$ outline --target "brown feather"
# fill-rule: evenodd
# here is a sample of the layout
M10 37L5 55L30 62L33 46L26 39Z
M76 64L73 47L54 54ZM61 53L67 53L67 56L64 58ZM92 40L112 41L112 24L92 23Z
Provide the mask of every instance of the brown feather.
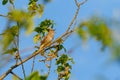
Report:
M51 42L54 36L54 30L52 29L50 29L48 33L41 42L40 49L40 50L48 46L47 44Z

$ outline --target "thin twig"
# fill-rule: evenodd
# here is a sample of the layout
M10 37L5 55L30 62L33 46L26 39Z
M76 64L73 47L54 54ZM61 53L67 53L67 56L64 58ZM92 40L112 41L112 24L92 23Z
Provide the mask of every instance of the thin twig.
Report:
M10 4L12 5L13 9L15 9L15 7L14 3Z
M20 80L24 80L19 77L19 76L12 72L9 72Z
M35 61L35 57L34 55L32 65L31 74L33 72L34 68Z
M18 29L18 33L17 40L17 44L18 52L17 53L19 57L20 62L22 62L22 59L19 52L19 38L20 30L19 32L20 29L19 28L20 26L18 22L17 21ZM24 80L26 76L24 67L23 63L21 64L24 77Z
M77 0L74 0L77 7L78 7L79 4L78 4Z
M24 75L24 80L26 76L24 67L23 63L20 65L22 66L22 70ZM22 61L21 57L19 59L22 63Z
M89 0L84 0L84 1L79 3L79 5L82 5L88 1Z
M76 20L78 19L76 19L73 25L73 31L74 31L78 21Z
M8 16L1 14L0 15L2 17L8 17Z
M77 7L77 9L73 18L69 25L67 30L66 31L68 32L76 19L78 15L80 8L80 6L84 4L87 0L85 0L82 2L78 3L77 0L74 0Z
M69 31L72 25L77 17L78 14L80 9L80 6L79 6L76 11L74 16L68 27L67 32Z
M52 65L52 61L51 59L50 64L48 68L48 77L50 75L51 65Z

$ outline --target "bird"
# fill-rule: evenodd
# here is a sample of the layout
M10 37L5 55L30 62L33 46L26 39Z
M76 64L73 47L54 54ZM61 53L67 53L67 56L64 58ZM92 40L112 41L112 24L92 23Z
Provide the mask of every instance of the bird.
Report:
M54 29L49 28L48 30L49 30L47 34L43 39L41 42L39 50L40 51L46 47L50 46L49 45L49 43L51 43L54 37L54 33L55 33Z

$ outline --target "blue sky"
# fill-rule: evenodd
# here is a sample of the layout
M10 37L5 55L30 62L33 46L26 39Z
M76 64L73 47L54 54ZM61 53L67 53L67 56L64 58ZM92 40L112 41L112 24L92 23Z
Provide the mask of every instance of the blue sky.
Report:
M71 55L70 53L69 55L74 58L75 64L73 65L72 74L70 80L120 80L120 74L119 69L120 71L120 65L114 62L110 62L111 54L109 50L110 49L107 49L103 52L101 52L100 47L101 49L101 44L93 39L91 39L84 45L80 39L76 34L73 34L64 44L65 46L68 50L77 45L78 46ZM52 0L54 1L46 5L45 11L43 16L42 17L42 18L34 20L36 21L36 25L41 21L45 19L51 19L55 21L56 25L55 24L56 32L55 37L59 36L61 34L65 31L73 16L77 7L75 5L73 0L66 1L64 0ZM120 17L120 4L119 6L120 0L88 0L85 4L81 6L80 13L79 11L78 21L82 21L82 20L86 19L94 14L99 14L100 16L104 16L112 18L114 18L114 17L119 19ZM25 36L22 30L20 42L21 44L20 46L21 50L27 47L31 47L34 46L32 38L34 36L33 34L30 36ZM25 1L20 0L18 1L16 0L16 7L19 8L26 9L27 0ZM9 5L5 6L0 5L0 14L6 14L6 11L8 11L8 6ZM5 26L5 18L1 18L0 16L0 24L1 24L0 28L0 32L2 31L4 26ZM28 61L25 65L27 72L28 75L30 71L30 69L31 61ZM51 76L49 80L55 80L54 68L53 66ZM12 62L11 64L6 67L4 68L6 69L1 69L0 74L0 75L9 68L9 66L13 64ZM15 70L14 71L19 75L21 75L21 73L17 73L21 71L20 67ZM34 67L39 70L40 70L41 65L36 62L37 66ZM25 53L22 54L24 55L28 54L34 50L32 50ZM4 79L6 80L11 79L11 77L9 76ZM99 77L104 78L102 79L96 79ZM39 58L39 57L35 60L37 61ZM44 67L44 66L45 65L41 66ZM53 63L54 65L54 62Z

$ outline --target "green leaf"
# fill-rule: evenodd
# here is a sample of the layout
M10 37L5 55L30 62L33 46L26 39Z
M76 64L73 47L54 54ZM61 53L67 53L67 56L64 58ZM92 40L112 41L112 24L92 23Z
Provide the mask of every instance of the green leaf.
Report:
M39 39L40 41L40 34L38 34L34 36L33 40L35 44L38 43Z
M29 76L24 80L47 80L48 75L47 77L47 75L43 75L41 76L38 71L36 71L32 73L31 72L30 76Z
M54 21L50 20L47 19L43 21L39 24L40 25L33 30L41 35L41 39L42 38L44 37L47 32L48 34L49 29L48 31L48 28L53 28L54 23L52 22Z
M73 63L71 64L75 64L74 60L72 59L74 58L69 58L69 62L70 61Z
M66 67L72 68L70 64L68 63L64 64L65 68Z
M45 4L46 3L51 2L53 0L43 0Z
M83 41L86 41L87 39L87 34L86 30L82 29L84 28L81 28L77 29L77 32Z
M12 79L13 80L20 80L15 76L13 74Z
M26 80L40 80L40 76L38 72L37 71L32 73L31 72L30 76L25 79Z
M18 23L19 25L20 30L22 28L24 28L26 30L26 34L30 34L33 30L34 24L33 20L33 16L31 16L29 12L27 12L20 10L13 10L9 12L8 15L10 20Z
M40 80L47 80L48 75L47 77L47 75L42 75L44 76L40 76Z
M9 1L12 5L14 2L14 0L9 0Z
M3 0L2 3L3 5L7 4L8 0Z
M40 33L44 31L40 28L42 27L37 27L33 30L38 33Z
M58 76L62 78L60 79L67 80L68 80L70 76L70 72L71 74L70 69L72 69L72 67L69 63L70 60L71 62L71 58L67 57L69 56L65 54L63 54L57 59L56 64L58 65L57 70Z
M58 66L57 71L58 73L65 70L64 66Z
M4 54L9 54L13 55L18 49L16 48L11 48L13 49L9 49L4 52Z
M40 5L39 3L38 8L37 10L39 14L39 17L42 17L44 10L44 5Z
M56 62L57 66L59 64L63 64L67 63L68 59L68 56L66 54L62 54L58 60Z
M18 35L18 27L16 26L12 26L12 27L7 29L3 32L2 39L1 41L3 46L3 50L6 50L10 44L11 44L15 37L16 36Z
M66 48L62 45L58 45L57 47L59 51L60 50L64 49L65 53L66 52Z
M51 27L51 29L54 25L54 24L53 20L45 19L47 20L45 20L41 22L39 27L41 27L43 29Z
M29 5L33 3L33 2L37 2L39 0L29 0Z
M101 42L103 46L104 49L105 47L106 46L111 47L112 41L112 35L111 37L112 33L109 27L105 21L106 20L99 18L101 17L94 16L89 19L85 21L81 22L77 30L79 36L84 40L85 40L89 37L86 36L92 36L90 37L96 39L96 40Z

